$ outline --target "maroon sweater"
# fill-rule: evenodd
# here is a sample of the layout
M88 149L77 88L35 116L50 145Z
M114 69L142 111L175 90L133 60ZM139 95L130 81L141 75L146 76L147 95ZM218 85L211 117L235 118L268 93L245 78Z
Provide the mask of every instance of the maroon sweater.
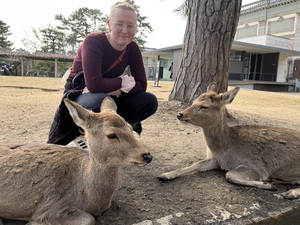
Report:
M115 50L110 44L104 32L93 32L87 36L79 48L73 62L73 70L77 73L83 70L85 79L86 86L91 93L106 93L120 89L122 80L119 77L124 71L129 64L130 67L131 75L135 78L136 84L134 88L128 93L131 94L141 92L145 92L147 87L147 81L144 67L141 52L137 44L134 41L127 45L125 54L121 62L111 70L104 74L104 73L118 58L122 52ZM124 96L126 93L122 93Z

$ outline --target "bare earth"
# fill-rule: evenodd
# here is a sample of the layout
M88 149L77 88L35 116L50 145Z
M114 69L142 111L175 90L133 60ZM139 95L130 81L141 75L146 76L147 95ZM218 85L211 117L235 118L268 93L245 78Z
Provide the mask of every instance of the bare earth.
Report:
M179 122L176 118L177 112L186 107L181 103L167 100L173 86L172 82L160 81L161 87L152 87L153 81L149 81L148 91L154 93L159 101L159 108L156 114L143 123L143 133L139 139L151 152L154 157L153 163L146 167L122 167L120 185L113 199L112 207L102 215L97 224L106 225L135 225L216 224L249 224L277 216L300 206L300 200L285 200L279 195L287 190L292 186L277 185L278 191L268 191L231 184L227 182L222 171L213 171L190 174L168 182L159 182L156 177L164 172L189 165L205 157L206 146L203 141L201 128ZM0 143L16 142L14 143L40 142L45 143L53 116L62 96L63 85L58 78L14 77L0 76L0 90L1 98L0 111L1 115L0 128ZM280 126L300 130L300 93L274 93L241 89L235 100L228 108L233 118L228 121L231 125L238 124L262 124L274 126ZM6 221L5 225L26 224L22 222Z

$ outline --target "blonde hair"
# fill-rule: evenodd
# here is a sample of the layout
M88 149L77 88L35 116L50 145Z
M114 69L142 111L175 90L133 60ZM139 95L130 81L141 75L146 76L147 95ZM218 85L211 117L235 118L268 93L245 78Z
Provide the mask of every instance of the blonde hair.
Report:
M110 21L113 17L113 15L116 10L116 9L120 9L127 10L134 12L136 15L136 13L133 7L126 1L119 1L115 3L111 6L111 11L110 11L108 19L109 17Z

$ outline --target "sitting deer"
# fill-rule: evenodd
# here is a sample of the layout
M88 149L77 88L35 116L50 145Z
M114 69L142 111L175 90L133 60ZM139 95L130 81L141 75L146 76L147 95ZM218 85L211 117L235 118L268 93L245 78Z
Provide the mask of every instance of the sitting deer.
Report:
M34 225L95 225L97 217L110 207L113 195L118 185L118 173L121 165L130 164L142 166L151 162L152 157L149 152L134 136L131 126L116 113L116 106L112 98L106 97L101 106L101 113L96 113L87 110L76 103L66 99L64 101L75 123L84 129L89 150L88 152L72 147L49 144L27 145L0 145L0 217L8 219L31 221L27 224Z
M232 102L240 88L236 87L224 93L217 94L217 83L212 83L207 87L207 92L202 94L194 101L192 105L178 114L178 119L183 122L187 122L202 128L205 140L208 148L207 153L207 158L188 167L170 172L164 173L157 178L161 180L170 180L187 173L197 171L206 171L216 169L220 169L226 171L226 179L232 183L266 189L275 189L271 181L279 183L300 184L300 133L294 130L289 129L255 125L245 125L229 127L226 121L226 110L225 105ZM285 193L285 197L292 199L297 198L300 194L300 188L296 188Z

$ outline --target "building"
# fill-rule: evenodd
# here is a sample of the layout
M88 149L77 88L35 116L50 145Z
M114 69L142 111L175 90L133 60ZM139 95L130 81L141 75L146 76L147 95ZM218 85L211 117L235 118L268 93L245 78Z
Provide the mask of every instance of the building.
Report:
M238 25L235 40L244 42L277 47L296 51L300 51L300 1L296 0L262 0L250 4L244 5L241 10L241 14ZM288 65L287 66L288 73L286 77L287 79L292 81L300 78L300 56L292 56L287 61Z
M262 0L243 6L241 10L241 14L235 38L231 50L231 59L229 69L229 80L231 83L235 82L242 82L249 86L250 83L254 89L259 89L279 91L288 91L295 90L296 79L300 79L300 1L296 0ZM144 61L147 73L148 79L154 79L156 74L162 79L169 79L169 74L168 68L171 62L174 61L174 74L173 79L175 79L178 66L180 60L182 45L178 45L160 49L151 50L143 52Z

